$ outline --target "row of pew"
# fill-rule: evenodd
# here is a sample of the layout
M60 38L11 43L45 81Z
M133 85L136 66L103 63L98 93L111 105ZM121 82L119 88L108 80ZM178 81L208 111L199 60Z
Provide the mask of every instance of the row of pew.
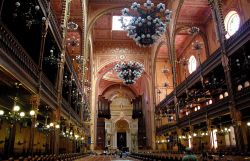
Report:
M141 160L146 161L181 161L183 156L182 154L174 154L166 155L152 154L148 153L150 154L136 153L131 153L130 156L131 157Z
M46 155L42 155L38 156L38 155L31 157L33 156L23 157L21 156L17 158L10 157L8 160L9 161L71 161L82 158L87 156L87 154L79 153L65 153L67 154L63 154L55 155L57 154Z

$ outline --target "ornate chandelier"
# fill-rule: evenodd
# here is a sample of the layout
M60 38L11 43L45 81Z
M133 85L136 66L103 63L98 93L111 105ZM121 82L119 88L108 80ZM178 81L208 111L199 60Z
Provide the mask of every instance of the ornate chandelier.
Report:
M142 72L143 74L144 68L143 64L137 63L139 62L130 61L128 62L121 62L115 65L114 70L118 73L118 77L122 79L125 85L126 84L131 84L135 83L136 80L141 77Z
M122 9L122 15L121 19L122 27L123 28L128 31L128 32L127 36L131 38L135 41L137 45L145 47L148 46L152 45L163 33L165 33L167 27L170 21L172 12L168 9L165 10L165 4L161 3L160 3L156 6L150 1L152 0L147 0L145 4L144 2L143 8L139 3L135 2L131 5L131 7L132 13L129 13L129 9L127 8ZM128 24L125 24L124 17L125 16L131 16L132 18Z

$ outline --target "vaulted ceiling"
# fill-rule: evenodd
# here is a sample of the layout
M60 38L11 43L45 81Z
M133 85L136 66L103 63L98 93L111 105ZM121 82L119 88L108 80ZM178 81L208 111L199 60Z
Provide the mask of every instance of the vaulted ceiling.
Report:
M93 42L93 49L96 43L109 42L122 42L122 44L130 44L135 43L131 39L127 37L127 33L124 31L112 31L112 16L117 16L121 15L121 9L125 7L130 7L134 0L88 0L87 3L88 15L88 19L94 20L93 15L96 15L96 12L100 12L105 13L98 17L90 30ZM184 44L192 40L192 37L187 33L189 26L197 26L202 28L206 23L211 16L210 8L207 0L184 0L179 13L178 14L177 24L176 28L183 28L176 32L175 43L175 49L177 54L179 54L184 50L185 46ZM72 58L76 71L77 69L77 64L75 60L76 56L83 54L82 47L82 37L83 29L87 26L83 26L83 13L82 0L71 0L70 15L69 22L73 22L77 24L79 29L75 30L68 30L66 39L67 47L68 52ZM121 83L115 73L110 69L103 77L100 82L100 86L105 86L103 89L114 84ZM58 23L60 25L63 7L63 0L55 0L51 2L57 17ZM164 46L159 49L157 56L159 58L169 58L168 51L168 46ZM161 2L165 4L169 7L173 1L167 0L152 0L153 3L157 4ZM73 39L77 40L78 45L70 45L69 41ZM137 0L137 2L143 4L146 0Z

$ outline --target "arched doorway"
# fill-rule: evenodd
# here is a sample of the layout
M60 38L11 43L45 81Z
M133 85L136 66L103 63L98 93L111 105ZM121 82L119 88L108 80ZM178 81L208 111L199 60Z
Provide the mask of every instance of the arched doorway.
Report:
M115 125L116 125L117 139L117 148L120 150L124 150L128 151L127 144L127 132L129 132L129 125L127 121L125 120L118 120Z

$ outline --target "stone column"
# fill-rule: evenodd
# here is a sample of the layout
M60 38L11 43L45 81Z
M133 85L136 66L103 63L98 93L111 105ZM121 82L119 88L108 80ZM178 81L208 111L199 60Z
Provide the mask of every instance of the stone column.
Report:
M31 118L32 116L30 131L30 135L29 148L29 152L32 157L33 155L33 150L34 142L35 130L35 126L37 118L36 117L39 109L40 101L40 96L38 95L33 95L31 98L30 102L32 106L31 110L35 112L34 116L32 113Z

